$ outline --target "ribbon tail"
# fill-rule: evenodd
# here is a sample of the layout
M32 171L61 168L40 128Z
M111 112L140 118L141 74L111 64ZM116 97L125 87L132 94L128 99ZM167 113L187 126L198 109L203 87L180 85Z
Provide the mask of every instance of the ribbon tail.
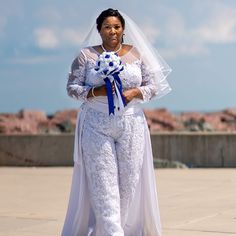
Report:
M106 85L107 95L108 100L109 112L109 116L111 113L114 114L114 103L112 89L112 84L109 79L109 78L106 77L104 80Z
M118 88L117 83L115 83L115 98L114 98L117 102L118 107L117 105L118 110L123 109L124 109L124 105L120 92Z
M115 85L117 85L116 88L117 88L119 92L118 92L120 96L120 98L122 102L124 107L127 105L125 99L123 95L123 92L122 83L118 74L119 73L116 73L112 76L114 77Z

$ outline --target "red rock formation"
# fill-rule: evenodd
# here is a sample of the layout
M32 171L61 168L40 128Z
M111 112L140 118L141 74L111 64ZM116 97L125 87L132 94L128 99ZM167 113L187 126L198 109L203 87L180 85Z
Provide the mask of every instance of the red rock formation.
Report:
M73 132L75 128L77 118L78 110L74 109L70 109L70 110L57 111L54 115L50 116L47 122L43 122L39 123L39 127L40 133L54 133L69 132Z
M180 130L184 129L183 125L178 121L178 118L166 109L164 108L160 109L155 109L151 110L146 109L144 112L147 119L147 121L151 131L169 131Z
M73 132L75 126L77 114L78 110L66 110L57 112L51 117L47 117L44 111L22 110L15 114L0 114L0 133L11 134L29 134L52 133L61 133L62 131L67 132Z
M236 108L229 108L224 110L223 109L223 113L224 113L235 118L236 120Z
M163 107L162 109L148 109L144 110L147 122L151 132L160 131L172 132L173 131L217 131L236 132L236 108L230 108L222 111L202 113L194 112L183 112L178 115L172 113ZM7 134L34 134L55 133L59 134L65 132L74 132L78 110L76 109L72 109L68 110L59 111L54 114L47 116L44 111L22 110L15 114L0 114L0 133Z
M45 113L41 111L20 110L17 114L2 114L0 117L0 129L1 133L12 134L37 134L38 132L38 123L47 121L47 117Z

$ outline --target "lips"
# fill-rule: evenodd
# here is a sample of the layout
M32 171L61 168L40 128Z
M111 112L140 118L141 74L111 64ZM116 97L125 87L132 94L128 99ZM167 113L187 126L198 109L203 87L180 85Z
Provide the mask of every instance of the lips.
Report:
M110 37L110 40L117 40L117 37Z

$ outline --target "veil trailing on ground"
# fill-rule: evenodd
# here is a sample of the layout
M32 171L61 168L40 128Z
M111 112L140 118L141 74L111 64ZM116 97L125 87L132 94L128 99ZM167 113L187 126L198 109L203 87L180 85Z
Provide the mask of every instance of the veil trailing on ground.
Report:
M169 84L166 79L170 72L171 72L171 68L169 66L165 61L159 54L156 49L152 46L140 29L134 21L123 12L119 11L125 20L124 43L132 45L136 48L140 55L141 59L146 66L148 70L152 75L157 86L157 92L155 98L159 98L165 95L171 91L171 88ZM83 43L82 42L82 47L92 46L95 45L99 45L102 43L101 38L97 30L96 22L91 28Z

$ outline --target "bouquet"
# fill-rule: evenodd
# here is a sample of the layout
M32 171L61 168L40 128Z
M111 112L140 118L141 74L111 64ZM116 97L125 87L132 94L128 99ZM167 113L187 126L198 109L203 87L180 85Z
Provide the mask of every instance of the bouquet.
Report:
M120 79L119 74L124 68L122 64L121 60L117 53L111 52L103 52L99 57L97 61L95 69L99 75L105 82L107 93L108 102L109 110L109 115L115 113L115 109L119 110L124 108L126 105L125 100L122 94L123 91L122 87L122 83ZM112 84L114 84L115 88L115 92L113 97L112 88Z

